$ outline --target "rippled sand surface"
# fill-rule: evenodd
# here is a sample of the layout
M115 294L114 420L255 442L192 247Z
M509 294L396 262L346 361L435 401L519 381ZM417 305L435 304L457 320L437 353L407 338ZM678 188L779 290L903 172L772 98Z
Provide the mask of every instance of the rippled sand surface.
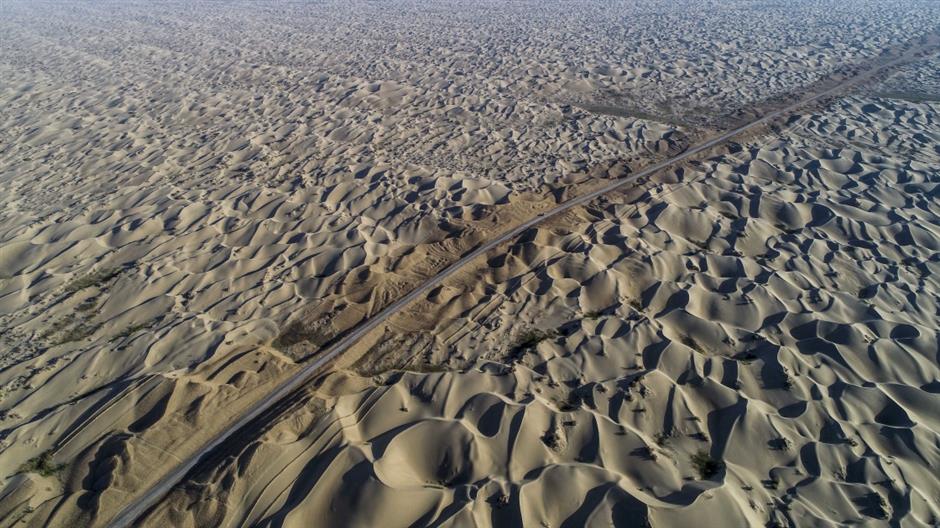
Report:
M768 105L834 78L931 29L934 4L687 4L436 2L67 3L11 1L0 6L0 184L0 519L4 524L98 526L318 352L324 343L373 314L474 245L568 197L672 154ZM746 524L936 522L937 460L937 212L937 62L934 57L719 155L671 171L536 230L437 290L354 351L268 429L233 443L230 454L167 498L146 520L153 525L343 525L573 525L649 522L667 527L699 522Z

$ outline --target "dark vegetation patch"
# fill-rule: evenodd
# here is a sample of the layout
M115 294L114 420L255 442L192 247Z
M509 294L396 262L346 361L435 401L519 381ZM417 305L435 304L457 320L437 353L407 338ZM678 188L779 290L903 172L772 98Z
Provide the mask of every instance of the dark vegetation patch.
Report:
M80 312L87 312L93 310L97 305L98 301L98 297L97 296L91 297L81 302L75 309Z
M270 345L298 362L303 361L321 352L323 348L335 340L340 332L333 326L333 321L339 311L335 309L318 317L314 316L301 317L289 323Z
M56 346L73 342L80 341L92 335L101 326L97 324L92 324L86 321L76 321L75 313L70 313L65 316L57 320L39 335L41 339L48 340L52 346Z
M97 331L100 325L96 324L90 324L83 322L73 327L72 327L58 335L57 339L53 341L53 345L60 345L84 340L89 337Z
M312 327L303 321L296 321L289 324L272 343L272 346L282 351L300 343L309 343L315 346L321 346L329 340L330 336L320 326Z
M557 330L545 331L537 329L529 329L522 333L516 340L511 349L513 354L524 353L535 349L540 342L557 337L560 335Z
M702 480L708 479L718 473L724 465L721 462L712 458L707 451L701 450L691 456L691 461L693 466L696 470Z
M136 333L141 330L148 328L148 325L144 324L134 324L127 327L110 339L112 342L124 339Z
M65 464L54 464L52 460L52 454L47 451L37 456L30 459L21 465L18 470L18 473L35 473L45 477L57 475L65 466Z
M112 268L101 269L73 280L64 286L67 294L72 294L90 287L97 287L105 284L109 282L120 274L122 269L118 267Z

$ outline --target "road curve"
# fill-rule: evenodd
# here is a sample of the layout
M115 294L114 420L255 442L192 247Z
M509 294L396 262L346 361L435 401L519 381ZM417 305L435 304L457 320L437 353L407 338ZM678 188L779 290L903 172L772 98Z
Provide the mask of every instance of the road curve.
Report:
M152 507L192 470L203 458L280 401L310 381L320 368L342 353L372 330L381 325L406 306L441 283L476 258L523 233L538 224L661 170L681 162L744 133L864 81L910 59L936 45L936 38L930 38L927 42L821 92L814 93L791 104L694 146L676 156L652 165L602 187L564 202L482 244L379 312L319 354L317 358L286 380L266 398L258 402L236 421L188 459L183 461L145 493L138 497L111 520L110 527L125 528L135 526L135 521Z

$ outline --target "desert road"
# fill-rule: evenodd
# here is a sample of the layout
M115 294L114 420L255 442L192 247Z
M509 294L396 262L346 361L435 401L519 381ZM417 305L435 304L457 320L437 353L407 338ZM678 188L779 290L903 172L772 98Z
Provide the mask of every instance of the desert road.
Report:
M152 487L142 493L124 508L111 522L111 527L120 528L134 526L136 520L156 504L200 462L250 424L307 383L329 362L347 350L361 338L483 254L514 239L527 230L547 220L590 202L598 197L632 184L652 174L680 163L749 131L785 116L793 114L798 110L867 80L936 46L938 40L931 38L927 42L916 45L899 55L884 57L868 69L833 86L807 95L786 106L689 148L680 154L652 165L597 189L564 202L508 230L475 248L411 291L385 308L324 350L312 361L286 380L265 398L259 401L237 420L220 433L211 441L167 473Z

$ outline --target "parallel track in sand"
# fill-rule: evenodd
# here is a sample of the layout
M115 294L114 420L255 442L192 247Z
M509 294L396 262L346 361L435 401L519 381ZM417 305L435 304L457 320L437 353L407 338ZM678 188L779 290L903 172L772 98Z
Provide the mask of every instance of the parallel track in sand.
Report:
M692 158L697 155L729 141L735 137L794 113L798 110L870 79L892 68L928 53L938 45L938 36L933 35L897 56L883 56L871 67L828 88L808 95L792 103L689 148L680 154L652 165L595 190L568 200L504 232L499 236L477 247L339 339L319 354L317 358L286 380L266 398L258 402L244 413L239 419L215 437L212 441L174 468L152 487L129 504L111 521L110 526L120 528L135 526L135 522L153 507L178 483L184 481L186 476L201 462L205 461L217 450L264 415L290 408L294 397L323 367L391 317L459 271L478 257L508 242L541 223L623 187L640 181L657 172Z

